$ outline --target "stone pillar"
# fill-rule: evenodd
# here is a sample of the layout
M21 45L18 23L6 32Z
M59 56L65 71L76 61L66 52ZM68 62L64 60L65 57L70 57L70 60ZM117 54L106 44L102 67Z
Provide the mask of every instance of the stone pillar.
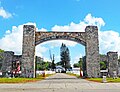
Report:
M14 52L10 51L6 51L2 53L2 65L1 69L3 73L4 71L4 73L10 71L10 73L12 69L12 65L14 54Z
M21 69L22 67L22 76L25 77L35 77L35 29L36 31L35 26L31 25L24 25L23 30L23 38L22 53L22 63L21 61L22 65Z
M109 52L107 53L108 59L108 73L110 77L117 77L118 73L118 56L117 52Z
M100 75L100 71L99 56L99 45L98 34L98 30L97 26L87 26L85 30L86 34L86 65L87 77L99 77Z

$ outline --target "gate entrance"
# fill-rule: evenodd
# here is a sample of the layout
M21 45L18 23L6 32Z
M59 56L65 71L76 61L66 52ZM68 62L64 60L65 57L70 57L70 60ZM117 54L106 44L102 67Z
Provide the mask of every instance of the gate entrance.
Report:
M23 38L22 55L22 67L21 65L22 71L22 76L25 77L29 76L30 77L35 77L35 46L43 42L51 40L55 40L59 39L68 40L74 41L81 44L85 46L86 58L86 69L85 71L87 75L87 77L99 77L100 73L99 55L99 45L98 34L98 30L97 26L88 26L85 28L85 32L36 32L36 30L35 26L31 25L24 25L23 30Z

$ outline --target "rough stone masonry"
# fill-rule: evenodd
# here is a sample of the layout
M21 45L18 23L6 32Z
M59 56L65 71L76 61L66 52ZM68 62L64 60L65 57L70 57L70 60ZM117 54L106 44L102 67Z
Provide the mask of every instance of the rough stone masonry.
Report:
M70 40L75 41L82 44L84 43L86 54L86 69L87 77L98 77L100 76L100 72L99 57L99 45L98 34L98 30L97 26L87 26L85 30L85 32L45 32L47 33L43 32L36 32L36 30L35 26L31 25L24 25L23 29L24 33L23 31L23 37L22 60L22 76L25 77L35 77L35 48L36 44L40 44L41 40L43 41L41 42L44 42L50 40L61 39L61 38L65 40ZM39 41L36 40L40 39L39 40ZM41 39L42 37L43 39Z
M24 25L23 30L24 30L23 33L23 44L22 48L23 46L22 51L22 62L20 63L22 63L21 67L22 71L22 76L25 77L35 77L35 29L36 31L35 26L31 25Z
M100 71L99 56L99 43L98 34L98 30L97 26L87 26L85 30L86 36L86 48L85 46L86 52L86 67L87 71L86 69L87 73L87 77L99 77L100 75Z
M27 77L35 77L35 46L41 43L46 41L53 40L61 39L74 41L83 45L84 46L85 46L86 57L85 59L86 63L86 67L84 72L87 77L100 77L100 63L99 65L100 60L108 62L108 75L109 73L110 77L114 77L118 75L118 56L117 52L109 52L108 51L107 56L100 58L99 51L99 43L98 34L98 30L97 26L88 26L85 28L85 32L36 32L36 30L35 26L31 25L24 25L23 29L23 33L22 58L21 57L21 56L14 55L14 52L8 52L0 53L0 54L4 58L0 59L0 64L2 65L1 70L3 73L4 71L6 72L11 70L11 67L12 61L19 60L21 63L21 67L22 75L20 76Z

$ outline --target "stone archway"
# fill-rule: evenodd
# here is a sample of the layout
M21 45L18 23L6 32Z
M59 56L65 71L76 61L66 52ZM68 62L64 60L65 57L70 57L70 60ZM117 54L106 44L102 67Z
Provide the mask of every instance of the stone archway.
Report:
M86 71L87 77L99 77L100 73L99 56L99 45L98 34L98 30L97 26L88 26L85 28L85 32L36 32L36 30L35 26L31 25L24 25L23 30L23 37L22 60L22 76L25 77L35 77L35 46L43 42L51 40L61 39L74 41L81 44L85 46L86 58Z

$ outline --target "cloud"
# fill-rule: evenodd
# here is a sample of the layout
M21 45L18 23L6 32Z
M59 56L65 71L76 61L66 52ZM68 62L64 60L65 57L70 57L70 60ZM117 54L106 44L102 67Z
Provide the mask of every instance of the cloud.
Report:
M51 60L49 58L43 57L45 62L51 62Z
M119 52L118 53L120 56L120 46L119 48L120 44L120 34L117 32L111 30L109 31L100 31L99 34L99 41L100 49L100 53L104 53L104 54L109 51Z
M8 18L12 17L12 14L6 11L6 9L5 11L3 7L0 7L0 16L2 16L4 18Z
M36 23L29 22L18 26L12 26L12 30L10 31L11 30L7 30L3 38L1 39L0 40L0 44L1 42L0 48L6 51L12 51L16 53L14 54L18 54L21 55L22 53L22 46L23 32L23 25L34 25L36 28ZM36 55L39 56L43 57L42 53L46 52L46 51L49 49L43 46L39 45L37 46L36 47ZM44 29L40 29L38 30L42 30ZM38 29L37 27L36 29Z
M42 53L46 53L44 52L48 51L48 48L45 47L40 45L37 45L36 48L36 55L42 57L43 57Z
M104 20L101 18L96 18L94 17L90 14L89 14L85 17L84 22L88 25L95 25L99 27L100 29L102 25L103 27L105 24Z
M52 31L58 31L62 32L60 31L65 32L84 32L86 27L86 26L90 25L94 25L99 27L100 29L102 25L103 27L105 24L104 20L102 18L98 18L94 17L90 14L88 14L84 19L84 20L79 22L78 24L73 22L72 22L69 24L64 26L60 26L56 25L53 27L52 26Z
M7 30L6 33L7 34L11 33L10 30Z
M73 47L77 44L79 43L77 43L72 41L64 40L53 40L55 41L51 40L53 41L49 41L42 43L42 45L46 45L47 44L50 48L59 47L60 47L62 43L66 44L66 46L70 46Z
M79 54L79 55L72 59L71 62L72 67L74 63L78 63L80 57L81 59L83 55L81 54Z
M23 32L23 26L24 24L17 26L12 26L12 30L10 31L11 30L7 30L3 38L0 39L0 44L1 42L0 48L6 51L14 51L16 55L17 54L22 54L22 46ZM36 24L35 23L27 22L29 23L25 23L25 25L32 25L36 26ZM42 52L44 49L45 51L44 47L41 47L43 49L39 50ZM39 54L41 53L36 53L41 56L43 56ZM37 49L40 48L40 47L37 47Z
M99 43L100 53L106 54L108 51L113 51L118 52L119 56L120 54L120 47L119 49L120 43L120 35L119 33L114 31L115 30L110 30L102 31L101 28L103 26L105 26L105 23L103 19L101 18L95 17L90 14L89 14L82 20L84 21L80 21L77 25L77 23L71 22L70 24L62 26L55 25L52 29L52 31L57 31L61 32L61 31L65 32L63 31L68 32L83 32L85 31L85 27L89 25L93 25L98 26L99 32ZM68 46L75 46L78 44L71 41L72 42L70 42L65 40L65 44ZM51 42L51 44L53 47L58 45L62 43L63 42L64 44L64 40L60 42L57 41Z
M9 50L11 51L11 50L15 52L17 54L21 54L22 50L22 42L23 26L24 24L21 24L23 25L19 25L17 28L17 26L13 26L11 31L9 30L7 30L5 35L1 40L0 38L0 43L3 43L0 45L0 49L1 48L5 50ZM103 20L100 18L96 18L91 16L91 14L88 14L83 21L79 21L81 22L77 24L77 23L72 22L69 24L64 26L60 26L56 25L50 29L52 29L52 31L71 31L75 32L73 31L83 32L86 26L92 23L92 25L94 21L95 23L95 25L99 25L100 27L104 25L105 24ZM52 48L57 47L61 45L61 43L65 43L68 46L76 46L77 43L72 41L60 40L61 41L54 40L56 41L49 41L45 43L42 44L47 44ZM39 55L42 56L42 54L44 51L48 51L46 49L48 48L44 48L42 47L43 52L35 52ZM24 23L27 25L32 25L36 26L36 23L28 22L29 23ZM39 31L47 31L47 29L43 28L40 29L36 28ZM39 47L37 47L37 49L41 48ZM94 20L93 21L93 22L90 21ZM41 51L41 50L37 50L40 51Z
M99 30L103 25L104 27L105 23L103 19L101 18L94 17L90 14L88 14L84 19L84 20L79 22L78 24L73 22L70 23L70 24L62 26L56 25L50 29L53 31L64 32L85 32L85 30L86 26L91 25L93 25L98 26ZM51 42L51 46L53 44L57 44L58 45L62 43L64 43L68 46L76 46L78 43L71 41L62 40L59 42L57 41Z
M37 32L42 31L43 32L47 32L47 29L43 28L39 29L37 28L36 30Z
M21 54L22 48L22 36L23 30L22 32L23 28L23 25L19 25L18 27L14 26L13 25L11 33L10 30L7 30L5 36L1 39L0 40L0 44L1 42L0 48L5 50L6 51L13 51L18 54Z
M87 25L83 22L79 22L81 23L77 24L73 22L72 22L69 24L64 26L60 26L56 25L53 27L52 26L52 31L65 32L84 32L84 30L86 26Z
M87 25L95 25L99 27L99 39L100 51L101 55L103 53L107 53L109 51L115 51L119 52L119 56L120 54L120 47L119 49L120 43L120 35L119 33L112 30L101 31L101 27L106 25L105 24L105 23L103 19L101 18L94 17L90 14L89 14L83 19L84 20L77 23L72 22L67 25L62 26L58 25L56 25L51 28L53 32L54 31L64 31L77 32L75 31L79 32L83 32L86 30L84 30ZM1 42L0 48L5 50L6 51L14 51L16 55L17 54L22 54L22 48L23 26L24 24L20 24L22 25L17 26L13 26L12 29L13 30L7 30L3 38L0 39L0 44ZM42 43L42 45L38 45L36 48L36 55L39 56L43 57L46 59L44 60L49 60L48 58L50 57L44 57L43 54L44 53L49 50L48 49L48 48L43 45L46 45L46 44L51 48L57 47L61 46L61 43L65 43L67 46L71 46L73 47L77 45L77 43L75 42L63 40L57 41L59 40L54 40L56 41L49 41ZM77 58L77 56L71 60L72 63L76 63L74 62L79 60L80 54ZM25 23L25 24L30 25L35 25L36 27L36 23L28 22L29 23ZM47 29L43 28L40 29L36 28L39 31L48 31Z

